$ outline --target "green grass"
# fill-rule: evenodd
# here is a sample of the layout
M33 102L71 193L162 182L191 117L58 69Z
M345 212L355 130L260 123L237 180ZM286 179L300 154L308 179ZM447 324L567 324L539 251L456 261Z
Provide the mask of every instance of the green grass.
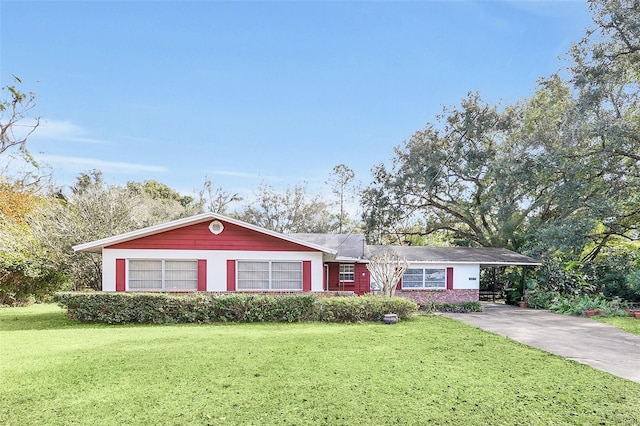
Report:
M640 320L635 318L629 317L597 317L596 319L605 323L609 324L633 334L640 335Z
M522 345L439 316L420 317L391 326L380 324L326 324L322 323L111 326L75 323L66 319L64 311L53 305L0 310L0 425L112 425L122 424L213 425L300 425L309 424L406 425L410 424L491 425L640 424L640 385Z

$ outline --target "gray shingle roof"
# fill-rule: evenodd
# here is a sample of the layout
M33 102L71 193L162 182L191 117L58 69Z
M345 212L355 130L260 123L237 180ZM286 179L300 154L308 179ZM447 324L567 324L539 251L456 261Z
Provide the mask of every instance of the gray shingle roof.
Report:
M498 248L440 247L418 246L394 246L366 245L364 236L359 234L312 234L296 233L289 236L317 245L332 249L337 251L337 258L368 259L378 251L386 249L392 249L411 262L442 263L478 263L482 266L535 265L539 265L540 261L506 249Z
M365 236L358 234L331 234L296 233L288 235L294 238L331 249L336 250L338 258L348 258L359 259L364 257L365 243Z
M406 258L407 261L437 263L478 263L482 266L532 265L540 265L540 261L503 248L492 248L484 247L480 248L458 247L438 247L416 246L387 246L371 245L367 247L367 258L381 250L388 249L395 250L398 254Z

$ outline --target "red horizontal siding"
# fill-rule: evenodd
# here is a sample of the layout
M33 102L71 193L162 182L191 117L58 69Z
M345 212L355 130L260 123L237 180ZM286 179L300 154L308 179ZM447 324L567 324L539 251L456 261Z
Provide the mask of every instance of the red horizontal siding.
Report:
M365 294L370 292L370 274L366 266L366 264L356 263L354 268L355 274L355 280L352 282L349 281L345 282L339 282L339 275L340 263L330 262L332 263L327 263L329 272L328 277L329 291L352 291L359 295Z
M224 223L224 231L218 235L211 233L208 228L210 221L196 224L173 230L109 246L110 249L159 249L182 250L226 250L249 251L317 251L313 249L252 230L228 223Z
M355 266L355 274L356 288L355 290L356 294L361 295L366 294L370 292L370 273L365 264L357 263Z

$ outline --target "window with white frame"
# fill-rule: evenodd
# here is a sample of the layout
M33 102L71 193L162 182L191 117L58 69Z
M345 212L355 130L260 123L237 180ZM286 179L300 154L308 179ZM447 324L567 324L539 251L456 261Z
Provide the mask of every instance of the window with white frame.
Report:
M355 281L355 265L353 264L340 264L339 271L339 281L342 282L351 282Z
M298 261L237 261L237 290L302 290L302 262Z
M198 278L198 267L197 260L155 260L129 259L128 264L128 291L186 291L197 290Z
M402 280L402 289L446 289L446 269L408 268L403 275Z

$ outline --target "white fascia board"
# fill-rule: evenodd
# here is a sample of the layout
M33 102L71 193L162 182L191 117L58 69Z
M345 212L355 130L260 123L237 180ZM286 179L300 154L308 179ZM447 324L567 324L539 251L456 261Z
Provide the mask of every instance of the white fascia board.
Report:
M414 259L410 260L405 260L409 263L436 264L463 265L480 265L481 267L504 266L539 266L543 263L531 263L509 262L491 262L469 261L458 261L436 260L438 261L430 260L421 260Z
M336 262L347 263L367 263L371 262L368 259L351 257L340 256L336 256L334 261Z
M338 253L335 250L295 238L238 220L215 213L208 212L186 218L181 219L152 226L110 237L82 244L76 245L72 247L74 251L99 252L105 247L135 239L160 233L203 222L209 220L220 220L264 234L320 251L334 255Z

